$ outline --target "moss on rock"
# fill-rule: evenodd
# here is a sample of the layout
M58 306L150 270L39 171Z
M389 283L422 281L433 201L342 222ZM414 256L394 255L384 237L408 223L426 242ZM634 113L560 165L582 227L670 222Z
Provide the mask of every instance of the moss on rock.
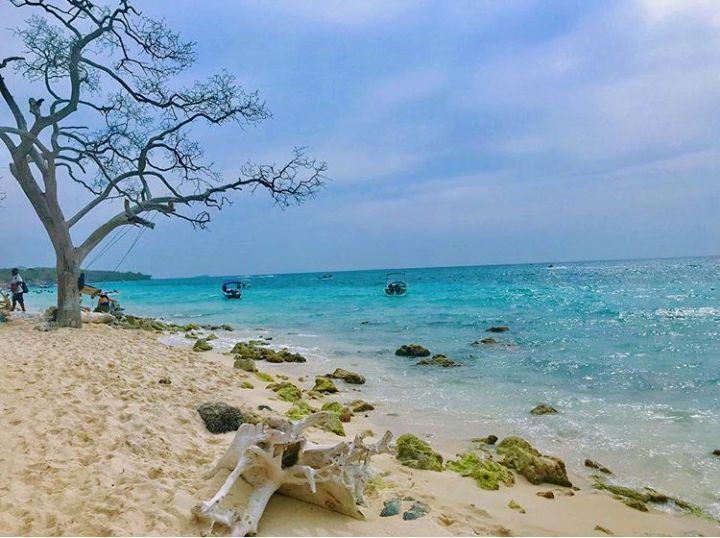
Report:
M208 351L213 349L212 345L208 343L206 339L201 338L197 340L193 346L193 351L200 352Z
M399 356L412 357L427 357L431 354L429 350L418 344L410 344L406 345L403 345L395 351L395 355Z
M365 377L360 374L346 370L342 368L337 368L330 374L326 376L330 378L341 379L350 384L364 384L366 381Z
M322 405L321 410L324 411L328 411L337 414L341 422L349 422L352 416L352 412L350 409L339 402L327 402Z
M515 470L533 484L550 483L568 487L572 486L567 474L564 462L558 458L542 454L525 440L519 437L507 437L498 444L497 450L499 455L505 455L502 464Z
M257 368L254 360L250 358L236 357L234 361L234 367L248 372L256 372Z
M286 412L286 416L287 416L292 420L300 420L305 417L317 411L316 409L311 406L303 400L299 400L294 403L293 407Z
M421 366L439 366L444 368L461 366L461 363L453 360L444 355L440 354L435 354L432 358L428 358L422 359L415 364Z
M396 458L404 465L413 468L425 470L442 471L443 467L443 459L441 455L433 450L428 443L411 434L404 434L399 437L396 442L397 450Z
M289 402L295 402L301 399L302 395L302 392L300 388L289 382L283 380L283 382L271 384L266 387L276 393L279 399Z
M267 382L274 382L274 378L269 374L261 371L255 371L254 373L257 378L262 381Z
M241 410L222 402L208 402L199 406L197 410L206 427L211 433L218 434L237 430L240 425L247 421L245 416Z
M339 391L332 381L326 377L322 376L317 376L315 379L315 385L311 390L315 392L326 393L335 393Z
M445 467L462 475L474 478L478 486L483 489L490 490L497 490L501 484L511 487L514 483L514 477L511 471L506 467L488 458L483 458L474 452L467 452L459 455L458 459L449 461Z

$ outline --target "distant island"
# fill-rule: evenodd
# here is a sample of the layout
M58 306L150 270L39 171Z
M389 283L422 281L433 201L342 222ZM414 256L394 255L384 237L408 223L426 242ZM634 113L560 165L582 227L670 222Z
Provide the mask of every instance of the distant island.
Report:
M87 283L110 281L130 281L147 280L151 279L151 275L135 272L125 272L94 270L83 270ZM36 268L20 268L20 273L25 281L31 286L52 286L56 284L56 268L38 267ZM0 268L0 283L7 282L11 279L11 268Z

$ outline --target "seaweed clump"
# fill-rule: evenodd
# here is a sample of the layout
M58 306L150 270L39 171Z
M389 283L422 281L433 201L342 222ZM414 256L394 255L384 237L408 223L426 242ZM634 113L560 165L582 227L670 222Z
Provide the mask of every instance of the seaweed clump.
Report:
M439 471L443 471L443 459L441 455L432 449L428 443L411 434L404 434L399 437L396 442L397 450L396 458L404 465L416 469Z

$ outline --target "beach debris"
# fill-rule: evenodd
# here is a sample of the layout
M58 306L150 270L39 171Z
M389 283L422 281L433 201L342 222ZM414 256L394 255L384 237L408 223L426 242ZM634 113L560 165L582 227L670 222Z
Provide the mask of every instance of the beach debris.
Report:
M428 505L419 501L415 501L409 510L408 510L402 514L403 520L414 520L424 516L431 510Z
M554 492L549 490L547 491L540 491L536 492L536 495L547 499L554 499L555 497Z
M292 383L287 381L276 383L272 383L266 387L277 394L278 398L284 401L292 403L301 399L302 395L301 389Z
M495 435L491 435L481 438L475 438L471 439L472 442L485 444L490 445L494 445L498 441L498 437Z
M397 449L396 458L405 466L417 469L439 471L443 471L443 459L441 455L433 450L428 443L411 434L405 434L398 437L396 444Z
M525 440L519 437L510 436L503 439L497 446L498 455L505 455L502 464L515 470L533 484L549 483L567 487L573 486L568 478L564 462L559 458L542 454Z
M418 344L410 344L406 345L403 345L395 351L395 355L399 356L410 357L427 357L431 354L429 350Z
M350 422L352 415L352 413L350 409L339 402L327 402L322 405L321 410L324 411L328 411L337 414L341 422Z
M594 528L594 530L602 533L608 535L612 536L615 534L606 528L600 525L596 525Z
M557 414L558 410L548 404L542 403L533 408L530 412L534 415Z
M193 351L200 352L208 351L213 349L212 345L208 343L206 339L201 338L197 340L193 346Z
M508 507L519 512L519 513L524 514L526 513L525 509L519 504L514 500L511 499L508 504Z
M291 421L281 417L273 417L255 425L243 424L238 430L229 448L205 478L211 478L222 469L232 470L227 479L212 498L195 506L192 511L195 516L210 521L212 525L218 523L229 527L233 536L244 536L257 533L258 524L272 495L276 492L359 519L365 519L357 504L362 503L365 482L370 476L371 456L390 451L390 431L374 444L365 444L363 435L358 435L351 441L342 441L333 445L321 446L308 442L303 432L310 427L319 425L330 417L331 413L317 412L299 421ZM219 506L240 477L252 487L246 509L240 511Z
M317 376L315 379L315 385L311 390L315 392L324 393L334 393L338 392L338 390L334 383L328 378L323 376Z
M468 452L458 455L458 459L448 461L446 465L447 469L457 472L462 476L472 477L480 488L488 490L498 490L500 485L512 486L514 483L514 477L511 471L506 467L488 457L483 457L475 452Z
M160 384L169 385L171 384L171 379L168 377L163 377L158 380L159 385Z
M584 459L584 465L589 468L595 469L605 474L613 474L610 469L595 461L590 459Z
M498 343L496 339L491 337L487 337L474 341L471 345L475 346L496 344Z
M386 501L385 500L383 508L380 514L380 517L388 517L395 516L399 514L401 509L401 502L402 500L398 498L394 498Z
M486 328L486 332L500 333L509 331L509 327L507 326L492 326L487 329Z
M373 405L363 400L355 400L349 403L349 407L351 408L354 413L360 413L374 410L375 408Z
M680 510L696 516L706 518L711 517L701 507L675 497L660 493L650 487L646 487L641 490L637 490L627 487L607 483L598 475L594 475L595 480L593 487L600 490L605 490L613 494L614 497L630 507L644 512L648 510L647 503L650 503L674 506Z
M256 372L257 368L254 360L250 358L242 357L238 357L234 359L234 367L248 372Z
M421 366L439 366L444 368L461 366L462 364L458 362L453 360L442 354L435 354L432 358L428 358L422 359L415 364Z
M42 332L47 332L55 330L57 327L57 323L50 321L43 321L38 323L33 326L33 329ZM0 319L1 322L6 320Z
M365 377L357 373L346 370L342 368L337 368L330 374L326 374L326 377L338 379L341 379L350 384L365 384L366 380Z
M246 418L240 409L229 405L223 402L208 402L199 406L197 410L207 429L211 433L218 434L237 430L240 425L246 422Z

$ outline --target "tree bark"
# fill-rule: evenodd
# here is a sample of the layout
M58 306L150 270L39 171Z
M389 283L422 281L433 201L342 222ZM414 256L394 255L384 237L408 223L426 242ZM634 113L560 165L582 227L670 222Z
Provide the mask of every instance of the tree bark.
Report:
M73 253L58 251L56 246L57 266L57 320L58 326L63 327L82 328L80 303L81 299L78 284L78 280L80 272L80 264Z

